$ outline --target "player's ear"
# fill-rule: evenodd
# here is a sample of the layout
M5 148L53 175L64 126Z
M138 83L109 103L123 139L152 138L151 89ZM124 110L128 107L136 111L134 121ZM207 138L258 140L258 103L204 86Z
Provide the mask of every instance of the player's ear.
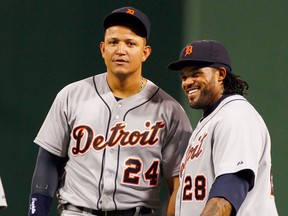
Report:
M145 62L147 58L148 58L152 51L152 50L151 46L147 45L146 44L143 50L142 62Z
M223 81L225 79L227 72L225 67L222 67L218 68L218 72L217 70L218 76L218 81Z
M105 52L105 44L102 40L100 43L100 47L99 45L101 53L103 58L105 57L103 56Z

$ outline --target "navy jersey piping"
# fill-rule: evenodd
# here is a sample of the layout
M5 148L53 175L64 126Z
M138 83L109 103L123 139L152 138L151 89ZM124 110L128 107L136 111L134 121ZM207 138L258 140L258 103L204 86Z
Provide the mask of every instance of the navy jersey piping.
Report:
M101 96L97 88L96 81L95 82L95 77L93 77L93 81L95 89L95 90L97 94L106 106L109 112L109 116L107 124L108 126L106 130L105 139L106 140L108 135L109 127L111 120L111 110L107 103L106 102ZM98 191L99 197L97 203L97 209L100 209L99 206L100 201L101 197L101 183L103 176L104 164L103 160L104 161L105 156L106 152L106 147L103 152L101 168L100 179L99 178ZM114 200L115 207L116 209L116 204Z
M141 104L138 105L128 110L127 111L124 116L123 119L124 122L125 120L127 115L130 111L135 109L145 104L146 103L147 103L156 95L160 88L157 88L157 89L153 95L146 101Z

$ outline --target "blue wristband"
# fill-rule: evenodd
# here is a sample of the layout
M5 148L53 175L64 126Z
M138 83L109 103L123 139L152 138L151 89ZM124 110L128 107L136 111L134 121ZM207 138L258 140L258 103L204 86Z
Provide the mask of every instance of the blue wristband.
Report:
M213 184L211 189L209 193L209 199L215 197L222 197L224 198L232 204L233 208L233 214L231 215L236 215L240 207L244 201L248 193L249 189L249 184L247 180L239 177L235 174L224 174L224 175L217 177Z
M49 210L53 200L53 198L45 195L36 193L32 193L29 197L29 209L28 216L47 216L49 212Z

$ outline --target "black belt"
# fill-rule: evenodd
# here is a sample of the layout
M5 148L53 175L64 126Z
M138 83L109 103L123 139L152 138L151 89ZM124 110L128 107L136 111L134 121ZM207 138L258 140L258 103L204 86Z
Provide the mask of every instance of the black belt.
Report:
M75 206L71 204L62 204L60 208L62 210L68 210L76 212L81 213L87 212L93 215L100 216L134 216L135 212L138 210L139 212L139 215L152 215L153 212L151 208L142 207L137 207L129 209L125 210L116 210L108 211L96 210L83 207ZM139 208L139 211L138 209L136 208Z

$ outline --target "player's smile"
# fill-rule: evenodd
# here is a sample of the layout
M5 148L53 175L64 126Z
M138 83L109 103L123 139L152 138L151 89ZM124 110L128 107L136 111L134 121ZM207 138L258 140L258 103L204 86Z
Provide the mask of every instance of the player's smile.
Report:
M190 89L185 93L189 96L190 96L196 93L199 89L198 87L193 87L195 88Z
M189 101L190 106L195 106L193 105L191 104L196 104L197 102L197 100L198 102L200 97L201 99L201 92L200 87L192 87L192 88L187 90L186 93L186 95Z
M195 103L198 100L200 92L200 87L195 87L197 86L189 88L188 88L185 90L184 90L189 102L189 103L191 107L191 103Z

